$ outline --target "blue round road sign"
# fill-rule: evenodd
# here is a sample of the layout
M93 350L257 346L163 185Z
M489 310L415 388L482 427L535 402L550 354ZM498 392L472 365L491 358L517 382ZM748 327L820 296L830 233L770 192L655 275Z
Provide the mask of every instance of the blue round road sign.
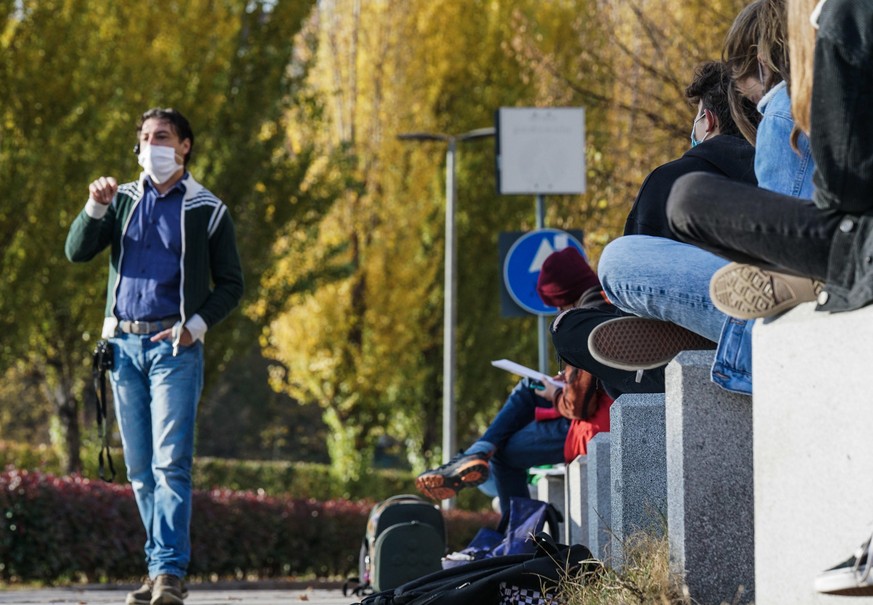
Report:
M577 239L567 232L556 229L542 229L525 234L514 242L504 260L503 275L505 286L511 297L518 305L530 313L539 314L554 314L557 308L546 305L539 296L536 290L537 281L544 261L551 253L569 246L575 247L585 257L582 245Z

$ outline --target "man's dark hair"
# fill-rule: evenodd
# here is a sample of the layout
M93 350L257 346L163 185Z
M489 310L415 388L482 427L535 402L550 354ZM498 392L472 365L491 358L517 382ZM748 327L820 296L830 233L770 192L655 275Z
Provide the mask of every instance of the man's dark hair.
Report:
M143 113L137 126L136 132L138 139L142 129L143 124L150 119L156 119L168 122L175 133L181 140L189 139L191 146L184 158L184 163L187 168L187 166L194 147L194 134L189 122L181 113L172 108L152 108Z
M716 61L709 61L701 64L695 69L694 78L685 91L686 98L695 106L702 100L703 108L711 111L717 117L720 134L742 136L731 114L729 100L729 95L733 85L731 80L730 73L725 63Z

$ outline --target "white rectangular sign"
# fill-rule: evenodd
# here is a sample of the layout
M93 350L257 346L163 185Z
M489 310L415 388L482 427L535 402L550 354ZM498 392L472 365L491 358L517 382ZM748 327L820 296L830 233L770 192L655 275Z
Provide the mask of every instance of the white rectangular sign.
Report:
M499 108L497 116L497 156L498 190L499 194L572 194L583 193L586 187L585 138L585 114L583 108Z

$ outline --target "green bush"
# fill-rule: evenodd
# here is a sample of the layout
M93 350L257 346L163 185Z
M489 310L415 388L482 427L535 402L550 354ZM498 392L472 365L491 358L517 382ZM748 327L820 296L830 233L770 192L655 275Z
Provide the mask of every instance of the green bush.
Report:
M287 494L322 500L338 498L380 500L391 495L414 489L413 482L414 477L407 471L375 469L364 480L353 483L344 481L333 475L330 466L316 463L269 461L248 461L198 457L194 465L194 482L196 486L207 489L217 487L239 490L260 490L269 495Z
M415 493L413 474L408 471L389 469L374 469L365 477L352 483L333 474L329 465L303 462L242 460L196 457L193 468L193 481L196 489L228 489L236 491L250 491L273 496L289 495L294 497L327 500L337 499L379 501L396 494ZM56 452L46 445L34 447L27 444L0 441L0 468L10 467L22 470L32 470L58 475L62 474L61 464ZM482 510L489 508L490 500L477 490L464 490L457 499L458 507L467 510ZM82 450L83 476L95 479L99 478L96 446ZM115 483L123 485L127 483L122 451L113 447L112 454L117 474Z
M49 583L72 580L132 580L144 572L143 542L144 534L129 485L113 485L76 476L62 478L40 472L8 469L0 474L0 581L40 581ZM311 499L270 496L266 494L218 489L209 491L196 490L193 497L191 575L197 577L273 577L296 576L340 577L356 572L359 546L373 501L352 502L336 499L321 502ZM449 511L446 515L450 550L456 550L467 544L481 526L496 526L496 514Z
M0 440L0 468L11 467L30 470L37 470L54 474L61 474L61 463L57 452L50 446L45 444L33 445L26 443ZM96 470L96 456L93 466Z

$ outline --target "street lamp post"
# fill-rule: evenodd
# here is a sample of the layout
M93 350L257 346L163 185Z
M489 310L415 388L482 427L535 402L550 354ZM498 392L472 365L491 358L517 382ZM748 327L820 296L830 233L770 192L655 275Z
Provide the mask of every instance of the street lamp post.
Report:
M455 178L457 142L494 136L496 130L490 127L477 129L456 135L449 135L441 133L424 133L420 132L400 134L397 139L409 141L438 141L447 143L446 160L446 203L445 226L444 297L444 331L443 382L442 457L444 463L448 461L457 449L456 434L456 414L454 394L456 371L456 362L455 329L457 321L456 301L457 297L457 281L456 277L457 257L457 241L455 231L455 208L457 196L457 187Z

